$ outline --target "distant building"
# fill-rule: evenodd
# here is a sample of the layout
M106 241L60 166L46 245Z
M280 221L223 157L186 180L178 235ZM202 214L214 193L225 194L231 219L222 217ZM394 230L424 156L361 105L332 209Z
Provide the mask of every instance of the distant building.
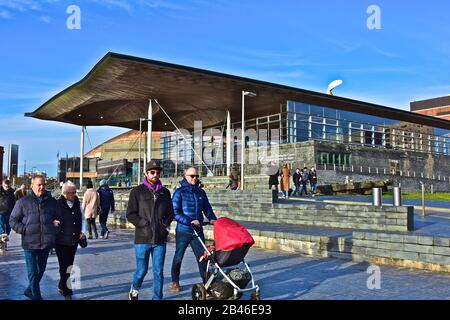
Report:
M447 120L450 120L450 95L441 97L424 100L411 102L410 105L410 109L412 112L427 115L436 117Z
M103 179L107 179L110 185L124 185L128 181L132 181L137 178L138 163L139 155L139 131L131 130L110 139L94 148L86 153L83 163L83 178L97 182ZM59 159L58 170L59 181L64 181L71 180L78 184L80 176L80 157L67 157ZM153 132L152 137L152 159L162 159L161 140L161 134L158 132ZM142 132L141 139L141 157L143 161L146 144L147 132Z
M66 157L59 159L58 168L58 175L59 181L63 182L69 180L76 182L80 179L80 157ZM84 158L83 165L83 177L87 179L95 179L97 176L97 158Z
M130 130L111 139L94 148L85 154L85 157L90 158L98 158L102 160L108 160L112 161L125 159L131 162L137 161L139 157L139 131L134 130ZM162 159L161 144L161 132L152 132L152 159ZM144 158L144 148L146 148L147 132L143 132L141 138L141 157Z
M4 147L2 146L0 146L0 184L2 183L3 179L3 163Z
M8 179L13 180L13 178L18 176L18 160L19 146L15 144L11 144L9 145L8 158Z

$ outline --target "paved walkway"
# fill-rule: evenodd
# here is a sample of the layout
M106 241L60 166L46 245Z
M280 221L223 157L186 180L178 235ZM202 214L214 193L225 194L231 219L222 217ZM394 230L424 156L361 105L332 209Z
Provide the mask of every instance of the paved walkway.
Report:
M324 259L312 258L301 255L270 251L255 248L248 251L247 260L253 270L255 279L260 286L263 299L341 299L345 300L366 299L450 299L450 275L446 274L395 268L381 265L381 289L369 290L367 286L368 276L367 269L369 265L365 263L356 263L330 258ZM75 298L91 300L126 300L135 266L132 230L113 230L109 240L92 240L87 248L79 250L75 261L81 270L81 289L76 291ZM25 264L19 236L13 234L7 254L0 257L0 299L25 299L22 293L27 284ZM171 260L174 254L173 238L168 245L165 267L165 299L190 299L190 291L193 284L200 280L196 269L193 255L188 248L182 268L182 280L183 292L174 295L169 290ZM50 256L45 274L41 284L44 299L62 300L57 291L58 265L55 256ZM141 298L146 300L151 298L151 268L141 291Z

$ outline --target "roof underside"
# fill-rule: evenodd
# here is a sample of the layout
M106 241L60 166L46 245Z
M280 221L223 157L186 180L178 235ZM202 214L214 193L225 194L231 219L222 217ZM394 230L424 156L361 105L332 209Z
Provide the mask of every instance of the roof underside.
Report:
M373 104L291 87L194 68L113 53L107 53L84 78L55 96L33 112L25 115L36 118L87 126L114 126L139 130L139 118L148 118L148 109L149 99L156 99L179 128L192 129L195 120L201 120L203 128L224 124L226 110L230 110L232 122L241 121L241 90L256 92L257 97L245 100L246 118L254 118L280 112L280 104L285 104L287 100L292 100L367 114L443 128L450 129L449 121ZM153 103L153 130L158 131L174 130L172 125L159 107ZM144 122L143 129L147 129Z

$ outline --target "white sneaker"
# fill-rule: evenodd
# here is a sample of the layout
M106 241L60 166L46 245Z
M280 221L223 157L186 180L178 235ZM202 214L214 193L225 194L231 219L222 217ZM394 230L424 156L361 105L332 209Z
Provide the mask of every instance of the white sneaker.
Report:
M138 290L134 290L132 287L129 293L129 300L138 300L138 294L139 294Z

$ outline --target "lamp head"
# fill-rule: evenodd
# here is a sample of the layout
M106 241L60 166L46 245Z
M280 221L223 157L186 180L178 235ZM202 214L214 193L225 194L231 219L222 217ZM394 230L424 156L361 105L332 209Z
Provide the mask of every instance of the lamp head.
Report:
M327 90L327 94L333 95L332 93L333 89L334 89L343 83L343 81L341 80L335 80L331 82L328 86Z
M249 91L243 91L243 95L251 97L255 97L256 95L257 94Z

